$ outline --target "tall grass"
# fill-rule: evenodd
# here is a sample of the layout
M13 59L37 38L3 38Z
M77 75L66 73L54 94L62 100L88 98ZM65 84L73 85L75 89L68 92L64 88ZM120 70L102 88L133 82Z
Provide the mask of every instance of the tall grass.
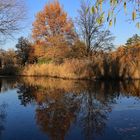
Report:
M94 73L92 69L92 62L88 60L84 60L73 59L69 60L65 60L65 62L61 64L50 63L48 64L39 64L29 65L25 67L21 74L23 75L30 76L47 76L63 78L72 79L93 79L94 77Z
M30 76L46 76L63 78L68 79L87 79L91 80L96 79L140 79L140 61L138 60L134 60L123 57L118 58L118 56L116 56L113 58L109 56L108 57L99 58L95 58L92 60L88 59L78 60L80 59L75 59L65 60L64 63L60 64L53 63L45 64L37 64L29 65L25 66L22 72L21 71L21 75Z

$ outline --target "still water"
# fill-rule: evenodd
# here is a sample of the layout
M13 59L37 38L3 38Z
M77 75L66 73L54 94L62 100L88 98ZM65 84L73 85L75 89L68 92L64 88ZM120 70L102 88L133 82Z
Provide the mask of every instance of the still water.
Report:
M1 78L0 81L0 140L140 140L140 81L111 82L102 82L98 81L94 82L80 81L75 81L55 79L39 78L25 78L21 79L5 78Z

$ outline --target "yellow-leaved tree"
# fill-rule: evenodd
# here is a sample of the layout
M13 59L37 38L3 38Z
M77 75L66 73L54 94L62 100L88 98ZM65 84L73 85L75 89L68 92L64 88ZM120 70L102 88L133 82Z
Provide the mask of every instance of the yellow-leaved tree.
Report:
M39 41L44 42L44 43L46 47L46 53L48 50L50 51L49 55L51 55L50 53L54 51L51 51L51 47L53 50L57 50L55 52L55 55L53 53L52 56L60 56L58 55L60 54L61 56L66 53L64 52L70 47L67 47L73 44L75 39L76 39L76 34L74 28L74 26L72 20L68 18L67 14L63 9L59 2L57 0L53 0L55 1L46 4L43 10L38 13L37 12L36 18L33 24L33 26L32 35L35 41ZM41 47L40 45L39 47ZM58 52L59 54L57 54ZM58 50L60 51L57 51ZM37 51L36 52L37 54Z

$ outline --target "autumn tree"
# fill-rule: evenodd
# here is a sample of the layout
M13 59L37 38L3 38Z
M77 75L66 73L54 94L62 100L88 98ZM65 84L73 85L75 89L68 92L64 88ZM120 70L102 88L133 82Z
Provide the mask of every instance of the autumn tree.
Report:
M38 58L44 56L46 51L46 45L43 43L45 42L37 41L36 42L33 46L34 51L34 55Z
M10 37L10 38L13 37L13 34L18 32L22 27L21 20L22 22L24 18L25 20L26 11L25 4L23 0L0 0L0 41L2 42L6 39Z
M5 55L5 50L1 49L0 50L0 66L2 69L4 57Z
M8 65L16 65L17 61L16 60L16 54L14 49L10 49L6 50L1 49L0 52L0 67L2 67Z
M61 52L62 51L64 46L65 47L71 45L74 41L76 34L75 34L73 22L68 18L67 14L57 0L54 1L46 4L43 10L38 13L37 12L35 23L34 21L33 26L32 35L35 41L42 41L48 47L60 47Z
M28 63L31 49L31 43L28 41L29 40L23 37L20 37L18 40L18 44L17 42L16 47L17 51L16 49L16 54L19 64L24 65L27 63Z
M134 45L138 43L140 43L140 36L136 34L134 35L128 39L125 45L127 46Z
M77 42L76 40L74 44L71 48L71 51L69 55L70 58L83 58L87 56L87 51L85 43L83 41L77 40Z
M18 73L18 68L17 70L18 65L17 67L17 61L16 54L14 49L2 50L1 48L0 53L0 60L1 74L4 75L14 75Z
M3 65L11 65L15 66L17 63L16 54L14 49L7 49L9 50L5 51L3 58Z
M87 50L87 54L91 54L92 51L97 51L111 49L113 46L112 42L114 38L111 34L109 30L105 30L101 21L100 20L101 24L98 24L97 21L96 15L90 12L92 11L88 10L86 10L91 8L91 4L87 1L83 1L82 0L80 9L78 11L79 14L76 20L77 20L78 30L80 38L85 42ZM104 19L99 19L102 20Z

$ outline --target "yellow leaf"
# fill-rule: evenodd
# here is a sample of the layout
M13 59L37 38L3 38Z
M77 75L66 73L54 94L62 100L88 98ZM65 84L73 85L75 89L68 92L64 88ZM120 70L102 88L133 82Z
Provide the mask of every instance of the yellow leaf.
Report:
M140 22L137 22L136 25L137 28L140 29Z
M136 13L135 9L132 13L132 20L134 21L136 18Z
M109 25L110 26L112 26L112 20L110 20Z

